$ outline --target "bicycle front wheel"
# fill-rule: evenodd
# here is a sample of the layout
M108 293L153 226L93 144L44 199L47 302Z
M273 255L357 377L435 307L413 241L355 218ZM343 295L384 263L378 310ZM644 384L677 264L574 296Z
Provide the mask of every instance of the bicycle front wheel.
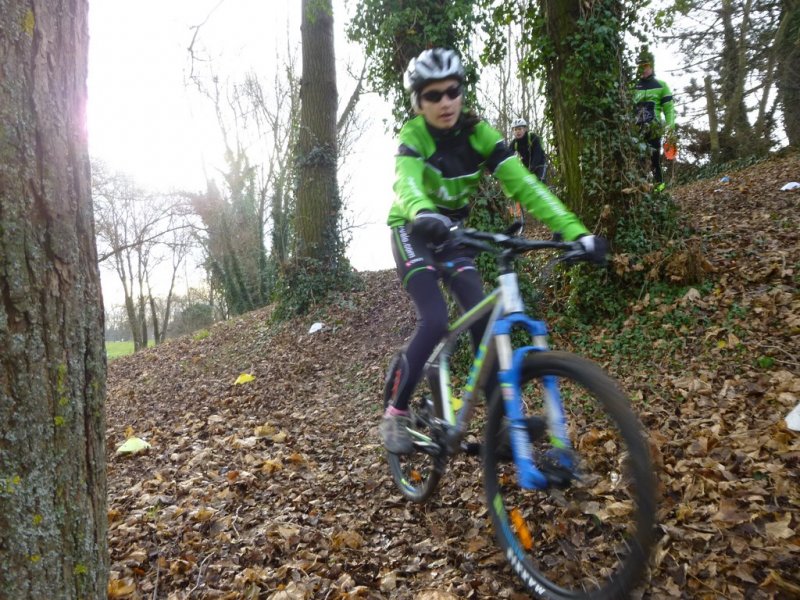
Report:
M530 592L544 598L563 599L606 599L626 597L645 573L655 531L655 482L645 436L624 395L613 380L592 362L568 353L545 352L528 355L524 361L521 378L522 397L528 412L543 412L544 376L557 376L568 433L574 453L575 467L569 477L554 461L557 451L547 436L533 442L532 451L536 466L546 471L549 465L559 475L560 485L543 490L524 490L517 484L515 464L503 460L497 450L497 440L504 418L504 407L498 391L491 400L484 456L484 483L496 538L511 566Z

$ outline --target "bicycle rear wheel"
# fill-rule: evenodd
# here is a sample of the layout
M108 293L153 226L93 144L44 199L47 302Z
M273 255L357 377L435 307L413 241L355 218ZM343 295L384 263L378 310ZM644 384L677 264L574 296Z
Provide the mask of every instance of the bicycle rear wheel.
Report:
M409 430L415 446L414 453L401 455L387 452L387 459L393 480L402 495L409 500L419 503L425 502L435 491L444 471L446 462L443 451L438 443L441 433L433 424L436 413L427 378L423 376L412 395L409 407L412 417L412 426ZM390 403L393 382L387 377L384 393L384 409Z
M544 411L542 377L557 376L569 437L575 454L578 477L563 484L562 489L524 490L517 484L515 464L500 459L497 452L497 441L504 414L503 402L498 392L492 398L486 436L487 441L484 456L484 483L496 538L511 566L530 592L544 598L565 599L589 598L604 599L626 597L644 574L654 538L655 522L655 482L645 436L624 395L612 379L592 362L567 353L546 352L529 355L524 362L521 377L523 399L529 412ZM554 467L554 447L546 436L532 445L534 460L539 468Z

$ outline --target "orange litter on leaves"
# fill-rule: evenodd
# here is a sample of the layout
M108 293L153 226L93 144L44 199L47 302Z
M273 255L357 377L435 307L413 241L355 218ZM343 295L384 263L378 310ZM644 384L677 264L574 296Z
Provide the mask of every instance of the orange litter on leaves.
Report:
M677 155L677 148L675 144L669 142L665 142L663 146L664 150L664 154L667 160L674 160Z
M533 545L531 533L527 526L523 517L518 509L514 508L510 512L511 521L517 534L519 540L526 550L530 551Z

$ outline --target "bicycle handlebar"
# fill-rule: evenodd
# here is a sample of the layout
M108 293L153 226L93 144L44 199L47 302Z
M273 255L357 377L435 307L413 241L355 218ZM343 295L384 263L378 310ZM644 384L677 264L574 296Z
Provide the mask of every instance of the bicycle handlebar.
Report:
M583 245L576 241L568 242L556 240L530 240L503 233L484 232L469 228L451 230L451 240L455 243L470 247L493 254L504 254L518 255L531 251L547 249L553 249L565 251L556 259L557 262L587 260L587 253Z

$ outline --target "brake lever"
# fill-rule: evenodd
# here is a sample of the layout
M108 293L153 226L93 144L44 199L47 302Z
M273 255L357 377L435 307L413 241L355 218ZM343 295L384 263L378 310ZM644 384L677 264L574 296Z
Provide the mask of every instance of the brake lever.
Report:
M503 233L507 236L512 237L516 237L522 230L524 225L523 221L516 219Z
M464 234L474 233L478 230L472 229L456 229L451 232L450 241L455 244L480 250L492 253L496 252L496 249L492 246L484 242Z
M578 247L571 250L565 253L558 257L558 262L562 262L570 266L574 265L580 262L587 260L586 252L584 248L577 243Z

